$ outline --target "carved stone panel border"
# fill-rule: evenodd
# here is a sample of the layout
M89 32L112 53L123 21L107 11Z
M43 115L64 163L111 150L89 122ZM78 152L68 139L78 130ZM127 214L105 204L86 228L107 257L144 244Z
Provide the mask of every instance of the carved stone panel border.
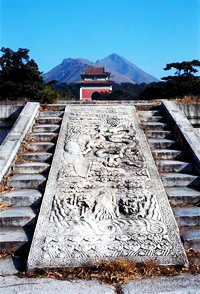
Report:
M124 259L142 262L150 259L161 264L187 264L187 259L179 235L178 228L143 131L140 126L136 111L134 106L124 106L102 105L100 106L67 106L65 112L47 185L41 208L28 260L28 269L66 267L93 264L101 259Z

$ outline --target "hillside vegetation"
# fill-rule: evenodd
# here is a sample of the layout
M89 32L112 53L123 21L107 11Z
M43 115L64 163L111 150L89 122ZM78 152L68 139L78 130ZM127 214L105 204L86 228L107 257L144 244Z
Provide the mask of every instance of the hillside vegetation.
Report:
M147 78L155 79L136 67L128 61L116 54L112 54L106 58L96 62L95 65L99 65L114 69L114 72L121 72L118 78L126 77L124 82L122 79L120 83L114 83L112 93L101 93L101 100L134 100L141 99L141 100L181 98L195 96L198 102L200 94L200 79L197 75L200 65L200 61L196 60L178 63L178 62L167 64L164 69L167 71L173 69L175 70L174 75L162 78L162 81L154 81L150 83L146 82L129 82L127 77L128 75L135 79ZM60 82L54 79L50 79L51 75L46 76L46 83L42 74L39 70L37 63L29 57L29 50L20 48L16 52L8 48L1 48L2 55L0 58L0 100L9 100L13 101L26 99L27 100L38 101L42 103L53 103L57 100L79 100L79 85L75 83ZM88 66L91 66L91 62L81 59L76 60L70 59L65 59L62 64L67 64L68 68L68 77L71 73L71 79L80 79L80 71ZM50 73L55 77L56 67ZM57 71L60 72L60 64Z

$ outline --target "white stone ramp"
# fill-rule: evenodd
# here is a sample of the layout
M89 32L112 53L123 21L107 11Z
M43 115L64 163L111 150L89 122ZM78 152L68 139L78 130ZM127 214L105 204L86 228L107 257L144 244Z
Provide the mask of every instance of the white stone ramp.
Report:
M114 260L119 259L141 262L151 259L160 264L187 265L187 258L180 240L178 228L144 134L140 126L134 106L97 105L93 106L70 106L66 108L45 193L42 204L28 260L28 269L33 270L41 268L72 267L83 265L91 265L102 259Z

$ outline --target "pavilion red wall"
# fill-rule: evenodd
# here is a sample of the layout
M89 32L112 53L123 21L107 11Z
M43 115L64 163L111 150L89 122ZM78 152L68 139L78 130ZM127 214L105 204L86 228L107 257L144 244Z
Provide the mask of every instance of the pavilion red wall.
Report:
M89 89L82 89L82 100L91 100L91 97L94 92L110 92L110 89L109 88L105 88L99 87L101 88Z

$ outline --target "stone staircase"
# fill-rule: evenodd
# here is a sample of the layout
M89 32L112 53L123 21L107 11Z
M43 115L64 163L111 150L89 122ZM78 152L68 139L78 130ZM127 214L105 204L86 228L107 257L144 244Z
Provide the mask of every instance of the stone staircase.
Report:
M23 255L28 251L33 234L37 216L44 191L58 135L65 107L57 106L52 107L50 106L44 110L40 109L39 113L32 128L27 135L25 141L21 144L21 148L18 154L17 158L12 166L8 175L7 186L7 190L0 193L0 202L8 206L0 210L0 251L23 253Z
M153 156L159 172L168 197L170 202L177 222L180 230L181 237L185 247L192 247L200 252L200 176L196 171L189 153L185 147L175 137L176 135L168 123L166 112L162 106L144 105L138 110L138 114L147 138Z

